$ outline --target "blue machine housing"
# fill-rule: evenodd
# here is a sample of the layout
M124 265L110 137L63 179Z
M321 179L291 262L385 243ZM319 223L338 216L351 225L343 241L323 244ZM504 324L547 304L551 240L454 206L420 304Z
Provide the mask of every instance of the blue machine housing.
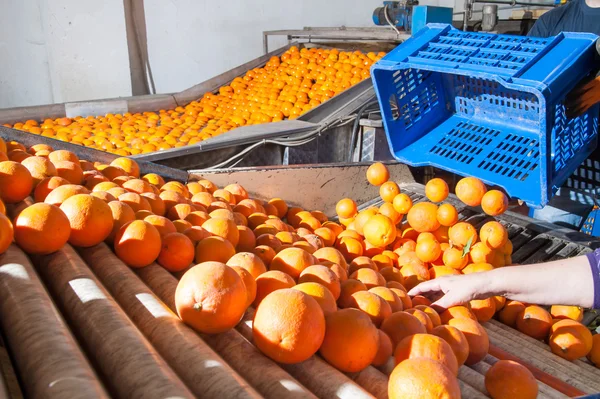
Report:
M394 26L400 30L408 32L416 32L423 28L429 23L438 23L451 24L453 9L445 7L425 6L419 6L417 0L409 0L405 2L395 1L383 1L384 6L376 8L373 13L373 21L375 25L383 26L388 25L385 15L387 11L388 17Z
M478 177L488 184L502 187L510 196L523 200L531 207L543 207L568 177L589 155L597 145L599 106L593 107L579 118L566 118L564 102L566 95L595 68L595 35L582 33L562 33L556 37L540 38L467 32L457 30L448 25L430 24L395 49L372 67L372 78L378 99L391 152L398 161L414 166L434 166L458 174Z

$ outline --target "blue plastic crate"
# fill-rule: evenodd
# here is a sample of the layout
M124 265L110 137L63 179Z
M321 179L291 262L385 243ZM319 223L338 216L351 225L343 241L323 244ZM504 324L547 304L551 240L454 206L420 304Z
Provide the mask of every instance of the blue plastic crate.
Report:
M513 198L519 198L534 207L544 206L560 186L597 146L599 108L595 106L580 118L568 119L565 114L564 97L594 69L596 34L565 33L549 38L539 38L458 31L449 25L430 24L372 66L372 77L379 102L390 149L396 159L412 166L434 166L458 174L478 177L489 184L503 187Z

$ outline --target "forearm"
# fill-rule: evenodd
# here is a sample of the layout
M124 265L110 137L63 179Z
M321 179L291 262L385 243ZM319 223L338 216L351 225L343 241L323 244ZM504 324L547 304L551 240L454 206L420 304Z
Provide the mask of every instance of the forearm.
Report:
M489 291L495 295L501 295L513 300L542 305L573 305L591 308L594 304L594 279L590 263L585 255L580 257L568 259L536 265L518 266L501 268L488 272L486 277L489 287Z

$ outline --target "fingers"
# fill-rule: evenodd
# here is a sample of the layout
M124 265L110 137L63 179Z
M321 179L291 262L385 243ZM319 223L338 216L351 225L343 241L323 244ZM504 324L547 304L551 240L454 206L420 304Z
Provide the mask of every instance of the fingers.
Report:
M408 293L409 296L413 297L417 295L423 295L425 296L429 294L442 291L442 286L441 288L440 282L441 278L432 280L426 281L419 284L415 287L411 289Z

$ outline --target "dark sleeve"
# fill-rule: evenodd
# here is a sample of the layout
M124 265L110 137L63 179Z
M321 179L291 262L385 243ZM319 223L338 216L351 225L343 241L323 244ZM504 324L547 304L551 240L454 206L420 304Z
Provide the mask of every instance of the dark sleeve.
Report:
M544 16L548 14L545 14L537 20L531 30L529 31L528 36L536 37L540 37L544 38L550 36L550 32L548 28L547 27Z
M596 249L595 251L587 254L587 257L589 261L592 273L592 277L594 285L594 302L593 309L600 309L600 249Z

